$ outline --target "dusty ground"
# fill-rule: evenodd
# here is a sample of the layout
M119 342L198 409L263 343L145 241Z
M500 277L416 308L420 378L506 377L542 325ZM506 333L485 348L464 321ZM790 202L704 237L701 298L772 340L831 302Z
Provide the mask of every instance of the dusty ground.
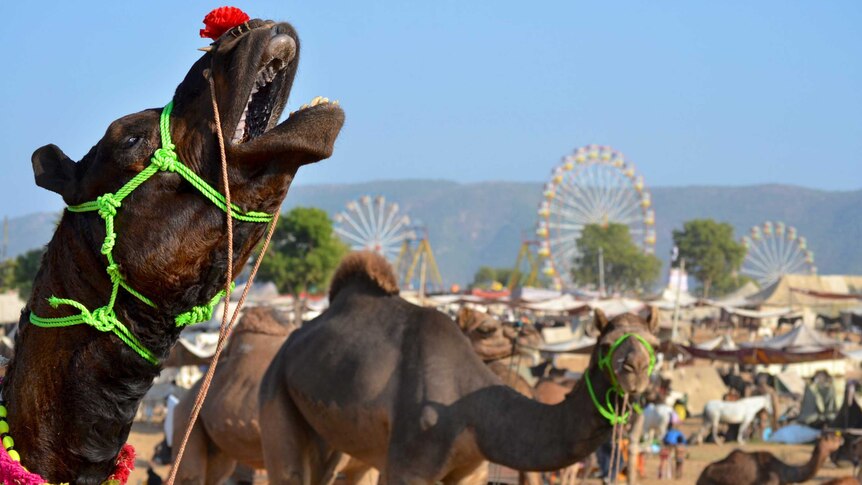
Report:
M659 461L657 456L648 455L646 462L647 478L641 481L644 485L674 483L694 483L697 477L705 466L724 457L738 445L734 443L722 445L708 444L688 448L689 457L685 464L684 478L680 480L660 480L656 479ZM136 424L133 428L129 441L135 446L138 453L136 468L129 482L131 484L145 483L147 467L155 446L163 438L161 426ZM789 464L801 464L809 459L813 445L788 445L755 443L744 445L743 450L766 450L772 452L780 459ZM836 468L828 461L817 478L809 483L819 483L832 478L852 475L852 468ZM699 418L693 418L686 421L682 428L687 434L697 428L700 424ZM162 478L167 478L169 466L158 466L154 468ZM585 484L599 484L600 480L585 480Z

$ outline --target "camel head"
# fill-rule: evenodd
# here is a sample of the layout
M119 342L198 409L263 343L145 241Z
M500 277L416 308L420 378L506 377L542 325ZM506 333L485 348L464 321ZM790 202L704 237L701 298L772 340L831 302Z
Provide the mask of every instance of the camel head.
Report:
M819 439L816 446L817 453L824 458L841 448L844 442L840 434L834 433L824 433ZM853 451L857 451L857 446L854 442Z
M512 354L513 346L513 340L506 335L502 322L488 314L466 307L462 307L457 314L456 321L464 334L468 337L474 350L483 361L491 361L506 357Z
M523 323L521 327L517 328L490 315L467 307L462 307L456 317L456 322L464 334L468 337L474 350L482 360L487 362L507 357L516 352L529 358L533 358L534 349L538 347L540 338L536 329L532 325Z
M292 25L255 18L222 34L193 65L174 93L169 132L179 162L223 195L221 160L211 93L215 93L225 146L232 202L242 210L272 214L278 210L298 167L329 157L345 117L339 106L319 97L278 124L289 95L298 64L300 44ZM158 309L174 315L207 301L224 282L227 261L225 212L205 197L173 168L162 168L116 206L115 224L117 235L112 252L126 283L158 304ZM31 160L37 185L60 195L71 206L92 201L105 194L113 194L149 165L161 147L160 107L129 115L114 121L100 141L77 163L52 144L36 150ZM58 229L82 258L82 265L93 266L94 288L109 288L100 247L107 231L99 212L66 212ZM239 271L266 230L265 223L234 221L234 275ZM119 305L130 300L122 291Z
M604 361L609 365L598 364L604 375L611 383L617 382L623 392L636 395L643 393L649 385L649 375L653 353L642 341L646 342L653 348L658 345L658 340L653 334L658 327L658 311L652 308L646 320L632 313L621 314L609 321L601 309L595 309L595 325L600 333L592 357L592 365ZM626 338L622 337L631 334Z

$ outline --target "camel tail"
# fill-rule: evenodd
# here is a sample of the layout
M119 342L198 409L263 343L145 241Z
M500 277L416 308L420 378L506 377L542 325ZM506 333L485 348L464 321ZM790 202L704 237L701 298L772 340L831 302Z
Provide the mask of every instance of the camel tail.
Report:
M329 298L332 302L340 291L352 282L363 281L375 287L387 295L397 295L399 291L396 274L390 264L379 254L369 251L351 252L342 260L333 277L330 285Z

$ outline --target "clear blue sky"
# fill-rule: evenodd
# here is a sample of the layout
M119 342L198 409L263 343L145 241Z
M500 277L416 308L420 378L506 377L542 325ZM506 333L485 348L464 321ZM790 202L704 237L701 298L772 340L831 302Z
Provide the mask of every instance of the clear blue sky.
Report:
M430 2L344 2L235 1L252 16L292 21L303 41L301 64L289 106L293 109L316 95L340 99L349 117L332 159L301 171L296 183L335 183L398 178L442 178L468 182L490 180L542 181L563 154L586 143L611 144L632 159L651 186L703 184L731 185L779 183L843 190L862 187L862 1L552 1L534 2L445 0ZM197 36L204 14L223 3L188 1L107 2L46 2L11 0L0 3L4 67L0 82L0 138L3 168L0 186L1 216L60 209L60 198L34 187L29 159L34 148L55 142L77 161L101 136L112 119L166 102L205 42Z

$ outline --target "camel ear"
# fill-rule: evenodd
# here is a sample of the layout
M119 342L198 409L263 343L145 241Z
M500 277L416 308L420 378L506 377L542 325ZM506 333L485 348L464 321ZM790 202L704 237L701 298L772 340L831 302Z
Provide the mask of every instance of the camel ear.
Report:
M594 308L594 326L600 333L604 331L605 327L607 326L609 322L604 312L598 308Z
M76 179L75 175L76 163L72 160L56 145L50 144L37 149L33 154L31 159L36 185L43 188L61 195L68 204L73 197L76 186Z
M659 327L659 322L660 312L656 307L650 306L649 311L647 318L647 327L652 334L656 333Z

